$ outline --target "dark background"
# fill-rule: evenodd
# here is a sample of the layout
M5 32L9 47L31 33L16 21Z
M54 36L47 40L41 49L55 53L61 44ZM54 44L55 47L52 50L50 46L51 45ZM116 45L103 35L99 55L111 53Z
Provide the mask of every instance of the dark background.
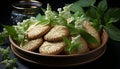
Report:
M11 10L13 9L11 5L13 3L18 1L20 0L3 0L3 2L0 2L0 23L7 24L9 24L8 19L9 21ZM49 3L50 3L50 4L54 9L52 10L55 10L59 7L63 7L64 5L68 3L72 3L78 0L37 0L40 1L42 3L42 7L45 8L46 8L46 4ZM120 3L119 0L107 0L109 8L110 7L120 7ZM97 0L98 3L100 0Z
M110 39L109 40L107 44L108 46L106 47L108 47L104 55L99 59L91 63L84 65L72 67L67 67L65 68L74 69L78 68L81 69L120 69L120 42L114 41ZM0 2L0 23L9 25L10 23L9 18L10 20L10 16L12 9L12 5L11 7L12 3L13 3L17 1L20 1L18 0L5 0L2 2ZM50 4L54 9L52 10L55 10L59 7L63 7L65 4L70 3L77 1L78 0L37 0L40 1L42 3L42 7L45 8L46 8L46 4L49 3L50 3ZM42 68L39 66L31 65L28 63L21 60L17 62L18 66L18 69L37 69L37 67L38 67ZM119 7L120 9L120 4L119 0L107 0L108 4L108 7ZM120 23L117 23L116 26L119 27L120 27ZM5 68L0 65L0 69L4 69ZM2 28L3 27L0 27L0 31ZM14 56L12 53L11 55L14 57ZM98 3L100 0L97 0Z

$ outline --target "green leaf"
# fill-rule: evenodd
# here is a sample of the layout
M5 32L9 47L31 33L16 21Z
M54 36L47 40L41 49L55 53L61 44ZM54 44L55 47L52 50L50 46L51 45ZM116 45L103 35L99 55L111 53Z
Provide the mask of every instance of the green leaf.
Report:
M70 35L75 35L79 33L75 28L73 24L68 24L66 25L70 31Z
M77 1L73 4L75 4L82 7L86 7L93 6L96 1L97 0L80 0L78 1Z
M71 50L71 46L72 46L71 42L67 37L63 37L64 42L68 45L65 47L65 51L68 51L70 54Z
M21 25L22 28L23 28L24 30L27 30L29 27L33 22L31 20L27 20L23 25ZM21 23L22 24L22 23ZM19 27L20 27L20 26Z
M12 26L3 25L3 26L7 31L9 36L10 35L12 38L17 39L18 36L16 31L14 27Z
M97 45L101 44L97 41L98 40L91 35L85 31L81 29L82 30L79 30L80 33L83 38L85 38L85 40L89 43L93 43Z
M104 17L107 18L120 18L120 8L112 8L108 9L109 10L105 13Z
M41 20L39 24L45 25L50 23L50 20L46 20L44 19L42 20Z
M92 19L95 19L100 17L99 13L98 12L94 7L90 7L90 9L86 11L86 15Z
M103 14L107 9L107 1L105 0L101 0L103 1L100 1L97 8L100 13Z
M120 18L110 18L108 23L106 24L108 24L114 23L120 20Z
M69 51L68 52L70 55L71 53L74 49L76 49L81 46L81 42L79 42L80 35L79 35L75 37L70 41L67 37L63 37L64 42L68 45L65 47L65 51Z
M120 20L120 8L109 8L111 9L107 9L109 10L105 13L104 18L106 24L105 25L116 22Z
M65 25L66 27L67 23L67 22L66 18L62 17L63 16L58 16L58 20L57 18L56 22L54 22L56 26L57 23L57 25L61 24L59 25Z
M67 37L63 37L64 42L69 46L71 46L71 42Z
M96 28L97 31L99 31L103 28L102 27L100 19L94 19L93 22L92 26L95 28Z
M76 20L78 17L85 16L85 12L83 11L78 11L80 10L76 11L73 15L73 16Z
M83 12L83 8L80 6L81 5L76 3L72 5L70 9L72 12L76 12L78 11L80 12L78 13Z
M42 15L40 14L39 13L36 17L37 20L41 20L42 19Z
M108 25L103 27L106 29L106 30L108 34L111 39L116 41L120 41L120 29L119 29L113 25L111 24Z
M105 25L108 23L109 23L110 18L109 15L105 14L103 17L103 18L105 22L104 26Z

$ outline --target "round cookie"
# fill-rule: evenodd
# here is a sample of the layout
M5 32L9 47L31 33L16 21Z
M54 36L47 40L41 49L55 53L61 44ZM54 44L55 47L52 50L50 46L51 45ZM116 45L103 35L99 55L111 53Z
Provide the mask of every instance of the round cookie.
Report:
M92 26L91 22L85 21L84 20L83 27L85 30L87 32L97 39L97 40L100 44L100 36L98 31ZM94 49L98 47L99 47L99 45L92 43L91 43L88 45L90 49Z
M51 28L49 25L36 25L34 28L30 29L27 33L27 38L30 39L35 39L40 37L47 33Z
M42 54L52 55L56 55L63 51L63 50L66 45L64 42L56 42L54 43L46 41L39 47L39 52Z
M80 37L78 41L79 43L80 41L81 45L77 47L72 50L71 54L83 54L89 51L88 45L86 41L83 37Z
M29 41L24 44L24 46L19 46L22 48L29 51L33 51L39 47L43 42L43 39L41 38L37 38L39 39L31 40Z
M44 37L44 38L46 41L55 42L62 41L63 40L63 36L68 36L69 35L69 31L67 27L65 26L59 25L57 25L53 27Z

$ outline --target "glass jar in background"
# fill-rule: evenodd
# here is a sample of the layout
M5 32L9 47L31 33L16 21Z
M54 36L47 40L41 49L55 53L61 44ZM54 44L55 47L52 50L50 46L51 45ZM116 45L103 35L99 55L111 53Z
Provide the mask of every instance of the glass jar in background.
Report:
M31 1L20 1L13 4L12 5L13 9L11 13L11 16L10 21L13 22L11 23L15 25L16 24L19 22L23 21L25 19L29 18L33 16L35 16L42 11L41 10L42 3L38 1L33 0Z

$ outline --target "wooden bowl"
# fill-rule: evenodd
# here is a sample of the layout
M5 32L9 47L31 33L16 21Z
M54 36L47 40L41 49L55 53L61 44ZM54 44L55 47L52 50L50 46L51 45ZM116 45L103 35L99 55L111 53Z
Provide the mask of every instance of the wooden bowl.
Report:
M108 39L108 35L106 31L104 30L103 29L101 37L102 43L99 47L84 54L80 54L64 55L45 55L38 53L25 50L21 48L17 45L16 44L12 39L10 36L9 39L11 44L11 48L14 54L18 57L26 61L37 64L48 66L72 66L84 64L94 61L99 58L105 53L106 49L106 44Z

